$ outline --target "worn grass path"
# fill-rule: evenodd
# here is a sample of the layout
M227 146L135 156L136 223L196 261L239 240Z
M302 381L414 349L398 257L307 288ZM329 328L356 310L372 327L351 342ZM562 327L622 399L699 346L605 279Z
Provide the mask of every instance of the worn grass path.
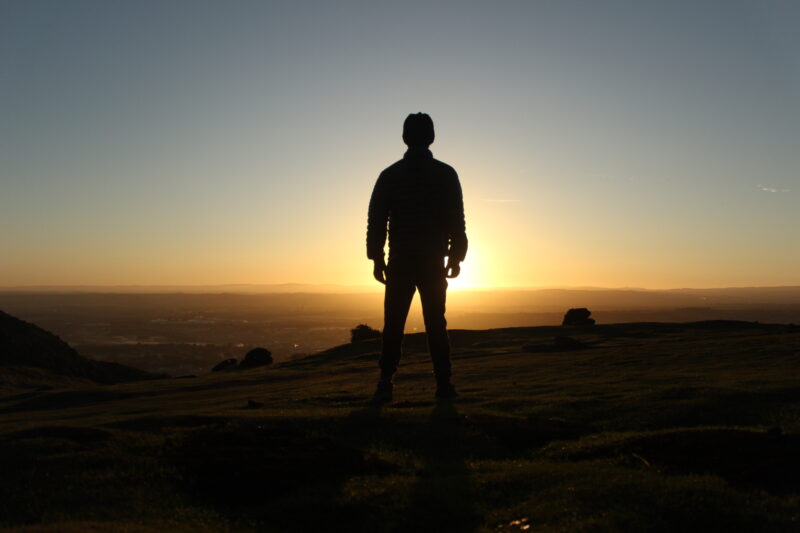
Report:
M800 531L800 327L707 321L689 324L620 324L581 329L546 327L453 332L455 383L462 396L454 402L437 404L423 335L408 336L393 403L379 410L366 405L376 379L377 342L341 346L311 357L262 369L113 386L17 392L0 397L0 526L13 531L570 531ZM581 342L583 349L559 351L553 339L565 334Z

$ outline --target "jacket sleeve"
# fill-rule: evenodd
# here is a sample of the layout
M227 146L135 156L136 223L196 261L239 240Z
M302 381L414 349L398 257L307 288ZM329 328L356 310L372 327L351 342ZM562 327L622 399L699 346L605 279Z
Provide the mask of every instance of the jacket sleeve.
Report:
M386 241L389 212L388 192L385 175L381 174L375 184L371 197L368 210L367 233L366 239L367 251L367 257L371 260L382 258L384 254L384 246Z
M453 175L450 196L450 207L448 215L448 223L449 241L448 256L450 260L458 262L463 261L466 255L468 244L465 228L465 219L462 190L457 174L453 170Z

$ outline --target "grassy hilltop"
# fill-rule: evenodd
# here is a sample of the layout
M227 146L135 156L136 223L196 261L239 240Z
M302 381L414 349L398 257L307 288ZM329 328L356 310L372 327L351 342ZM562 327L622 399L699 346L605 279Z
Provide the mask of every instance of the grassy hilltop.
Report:
M800 531L800 327L735 322L681 324L620 324L581 329L545 327L453 332L455 383L462 396L453 403L434 403L434 385L422 335L409 335L392 403L380 410L366 406L376 378L377 341L341 346L307 358L270 367L187 378L9 393L0 397L0 526L16 531L370 531ZM564 334L580 342L580 347L553 338Z

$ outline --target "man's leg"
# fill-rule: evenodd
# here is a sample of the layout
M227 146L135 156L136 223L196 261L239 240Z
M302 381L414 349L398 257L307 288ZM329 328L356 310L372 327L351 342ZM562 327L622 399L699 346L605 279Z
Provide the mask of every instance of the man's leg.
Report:
M449 385L451 373L450 352L449 339L447 334L445 314L447 282L446 275L441 258L424 272L419 281L419 288L429 349L434 368L437 384L445 384Z
M382 349L379 364L381 371L381 380L390 381L397 368L401 355L401 349L405 325L410 306L415 290L415 285L413 279L406 272L390 264L387 270L386 279L384 307L384 325L382 337Z

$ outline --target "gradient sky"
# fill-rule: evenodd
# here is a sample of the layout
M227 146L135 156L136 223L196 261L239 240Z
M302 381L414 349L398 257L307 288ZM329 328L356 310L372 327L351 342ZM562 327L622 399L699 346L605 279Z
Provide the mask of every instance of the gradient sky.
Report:
M719 1L331 2L73 1L5 0L0 11L0 285L79 284L370 283L371 268L364 251L367 202L378 172L402 156L401 125L408 112L427 111L437 124L433 155L457 168L462 181L471 246L459 285L696 287L800 284L800 211L796 207L800 186L800 4L787 1Z

